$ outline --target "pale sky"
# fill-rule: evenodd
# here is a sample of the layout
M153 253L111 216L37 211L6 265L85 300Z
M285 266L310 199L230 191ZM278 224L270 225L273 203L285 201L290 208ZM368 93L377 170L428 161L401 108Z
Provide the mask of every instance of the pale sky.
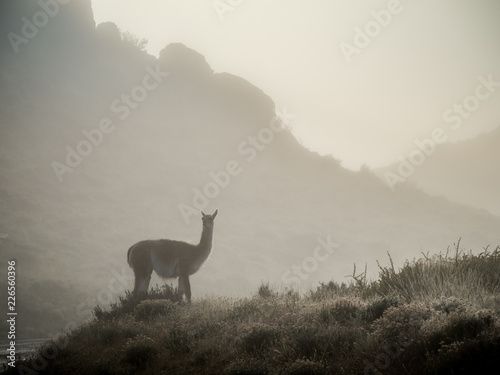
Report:
M292 124L293 133L306 147L324 154L332 154L343 161L343 166L356 170L364 163L374 169L398 161L399 156L406 156L415 149L414 140L430 137L433 128L442 127L451 141L469 138L493 129L500 125L500 0L390 0L380 1L356 0L241 0L92 0L96 24L112 20L123 31L127 31L149 40L147 51L155 56L169 43L180 42L204 55L215 72L229 72L243 77L269 94L280 109L286 105L287 112L297 115ZM482 99L468 101L470 108L459 129L453 129L452 123L443 119L444 113L476 93L476 87L481 84L480 77L499 84L480 89ZM351 53L349 63L341 48L343 42L357 48L354 40L357 27L371 33L369 45L364 47L358 43L358 53ZM230 9L220 17L213 4L231 4ZM389 21L381 16L387 8L392 12ZM375 20L374 11L379 12L379 21Z

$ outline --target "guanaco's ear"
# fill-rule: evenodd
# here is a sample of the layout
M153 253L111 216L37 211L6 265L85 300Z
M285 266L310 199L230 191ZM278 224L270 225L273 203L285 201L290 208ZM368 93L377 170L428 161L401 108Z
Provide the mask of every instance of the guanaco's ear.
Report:
M201 211L202 215L202 217L206 216L206 213L205 215L203 211Z
M212 215L213 220L217 215L218 211L218 210L217 208L213 214Z

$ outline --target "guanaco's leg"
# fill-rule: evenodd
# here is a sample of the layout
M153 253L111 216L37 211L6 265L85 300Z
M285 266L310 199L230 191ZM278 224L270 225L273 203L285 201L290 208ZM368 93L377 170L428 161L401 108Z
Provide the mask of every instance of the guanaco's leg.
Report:
M190 286L189 275L181 275L179 278L178 282L179 300L182 301L182 295L185 294L188 303L191 303L191 290Z

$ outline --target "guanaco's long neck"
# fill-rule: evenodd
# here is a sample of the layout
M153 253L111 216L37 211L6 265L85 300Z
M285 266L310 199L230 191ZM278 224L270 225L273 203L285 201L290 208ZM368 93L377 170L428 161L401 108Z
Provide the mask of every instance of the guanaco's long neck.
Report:
M213 237L213 226L210 228L203 226L200 242L198 245L198 247L201 251L203 253L209 254L211 250Z

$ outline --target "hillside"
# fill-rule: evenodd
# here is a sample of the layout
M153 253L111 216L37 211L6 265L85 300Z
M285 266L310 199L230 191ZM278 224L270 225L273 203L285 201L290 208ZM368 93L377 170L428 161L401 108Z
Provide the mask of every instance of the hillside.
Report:
M332 157L322 157L304 148L292 135L294 108L276 108L272 99L245 79L226 72L214 72L204 57L176 40L167 46L158 58L146 54L138 43L124 37L113 24L95 26L89 1L73 0L17 53L3 40L0 64L0 144L1 242L0 263L15 258L18 265L19 338L36 338L54 334L68 324L90 319L93 308L98 304L106 306L132 287L132 273L126 263L126 250L142 239L169 238L197 242L201 231L199 209L220 210L215 225L215 244L210 260L191 280L195 301L208 293L229 296L248 296L264 279L277 286L291 283L302 291L329 280L341 281L351 272L353 263L368 263L369 277L375 277L376 261L390 251L396 264L419 253L441 249L461 238L467 249L500 244L500 219L480 210L474 210L405 186L393 193L369 171L351 172ZM35 13L37 5L28 1L3 1L1 35L21 29L23 16ZM329 242L329 256L318 261L314 250L323 242ZM6 301L5 277L0 278L0 304ZM162 282L155 277L151 285Z
M135 373L212 374L419 374L496 374L500 363L500 306L498 298L500 247L492 252L483 252L478 256L457 251L452 256L438 255L407 262L402 269L396 271L392 265L381 267L378 280L368 284L361 274L349 285L330 282L301 297L294 289L276 290L263 283L252 297L241 299L222 297L205 297L190 305L178 305L169 288L154 291L149 299L137 304L128 294L108 311L96 307L94 320L44 345L35 358L16 363L19 370L29 374L34 369L45 374L122 374Z
M415 171L408 179L414 185L431 194L442 195L453 201L474 207L481 207L500 217L500 173L497 167L500 160L498 150L500 143L500 127L489 133L484 134L472 139L455 143L440 145L436 152L421 165ZM397 164L376 171L382 179L385 172L397 170Z

